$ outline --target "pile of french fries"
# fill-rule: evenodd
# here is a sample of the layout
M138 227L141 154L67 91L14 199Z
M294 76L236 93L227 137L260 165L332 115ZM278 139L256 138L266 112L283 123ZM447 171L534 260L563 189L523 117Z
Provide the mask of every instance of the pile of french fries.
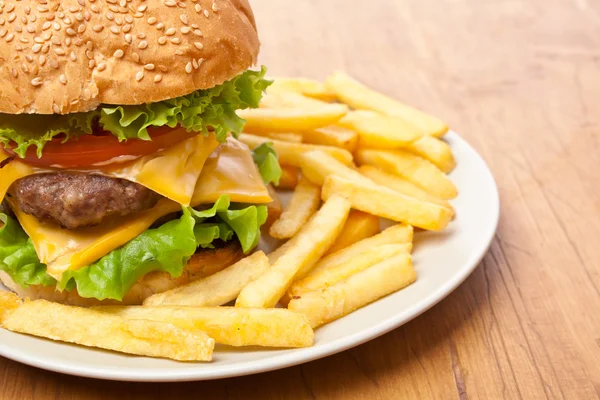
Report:
M412 264L413 227L437 231L444 229L455 215L449 200L457 196L457 189L446 174L454 168L455 161L450 148L441 138L449 128L440 120L369 89L340 71L327 78L324 83L307 79L284 78L275 80L259 109L241 111L240 115L247 120L246 131L240 139L252 149L267 141L273 143L283 169L279 189L294 190L291 199L279 216L267 229L272 238L288 240L270 254L258 251L220 272L176 289L149 297L142 306L106 306L87 309L56 304L41 300L28 301L6 292L0 292L0 325L6 329L58 340L138 355L197 361L211 361L215 343L233 346L306 347L314 344L314 329L344 316L378 299L408 286L418 278ZM381 219L394 221L392 226L380 232Z

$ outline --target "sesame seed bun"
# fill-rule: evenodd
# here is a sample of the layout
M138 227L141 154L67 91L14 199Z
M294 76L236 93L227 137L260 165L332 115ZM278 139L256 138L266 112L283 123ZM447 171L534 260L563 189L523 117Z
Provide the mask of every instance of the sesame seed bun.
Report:
M188 94L196 90L211 88L238 75L253 65L258 55L259 45L254 18L247 0L63 0L49 2L5 0L0 10L0 79L3 83L0 93L0 112L11 113L64 114L94 110L99 104L139 104L160 101Z
M234 241L221 248L199 250L189 261L181 276L173 279L168 272L153 272L146 275L139 281L132 288L125 296L122 302L111 300L102 301L91 298L82 298L76 290L59 292L54 287L32 286L24 288L15 283L5 272L0 271L0 282L22 298L28 298L32 300L41 299L65 304L85 307L89 306L117 304L122 305L141 305L145 299L154 294L164 292L216 273L242 259L244 255L238 242Z

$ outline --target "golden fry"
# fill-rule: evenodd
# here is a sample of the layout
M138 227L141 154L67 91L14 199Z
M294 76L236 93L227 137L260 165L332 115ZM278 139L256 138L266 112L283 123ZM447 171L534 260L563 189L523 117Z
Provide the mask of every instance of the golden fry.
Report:
M285 293L295 278L304 276L317 262L334 242L341 232L350 210L350 203L342 197L332 196L302 229L286 244L287 250L272 266L267 272L244 288L237 299L236 307L250 307L265 308L274 307Z
M305 78L274 78L274 82L268 89L268 93L279 92L294 92L302 94L302 95L317 99L330 102L336 99L335 93L331 92L325 85L325 84L316 80Z
M281 189L289 189L287 190L293 189L297 186L299 178L299 171L297 167L286 166L282 166L282 172L279 183L278 188Z
M405 244L388 244L377 247L374 247L356 255L352 258L342 263L325 268L320 268L318 272L312 272L302 279L295 282L288 291L288 296L290 299L308 292L324 289L347 279L351 276L393 256L399 253L409 253L410 247Z
M254 132L258 131L267 132L287 132L304 131L318 128L337 123L348 111L347 106L340 104L326 104L319 108L282 108L278 109L268 108L237 110L238 115L246 120L245 130L249 132Z
M283 309L259 309L224 307L173 307L169 306L149 307L104 306L95 308L96 310L131 320L147 320L172 324L183 329L206 332L218 343L233 346L298 347L310 347L314 341L314 335L307 318L303 315Z
M357 210L352 210L350 213L342 231L334 244L328 251L326 255L332 254L366 238L370 237L380 232L380 221L379 217Z
M439 119L368 88L362 84L342 72L337 72L326 78L326 85L328 89L335 93L340 100L354 108L359 109L364 109L377 111L387 115L400 117L417 128L424 133L432 136L441 137L448 131L448 126Z
M451 172L457 165L449 145L442 140L431 136L425 136L409 144L405 147L408 151L428 160L438 167L441 170L446 173Z
M1 326L8 330L61 341L137 355L166 358L182 361L211 361L215 341L203 332L194 330L183 329L167 323L142 320L128 320L118 316L105 314L91 309L67 306L42 300L26 302L2 316Z
M296 108L303 109L311 109L313 108L320 109L331 104L312 98L306 96L299 93L292 92L270 91L261 99L261 107L276 109L281 109L288 108L292 109Z
M362 148L393 149L403 147L422 137L423 133L419 129L400 118L386 115L370 111L351 111L337 123L339 125L358 132L359 136L358 147Z
M304 153L301 158L301 167L303 176L315 184L322 186L329 175L338 175L350 179L363 182L366 184L374 183L354 169L350 168L345 164L336 159L330 155L322 151L315 150Z
M353 208L384 218L407 223L424 229L437 231L445 228L453 216L450 210L435 204L425 202L402 194L381 186L374 186L332 175L325 182L322 193L322 197L325 201L332 196L341 196L349 200Z
M342 317L382 297L406 287L416 280L416 273L412 265L410 255L400 253L392 257L353 275L346 280L321 290L305 293L290 300L288 308L294 311L303 313L309 317L313 328L317 327Z
M420 187L398 175L394 175L386 172L379 168L371 165L363 165L358 169L361 173L375 182L405 195L427 202L433 203L445 207L454 212L454 209L450 203L446 200L441 199L429 193Z
M205 278L190 283L162 293L151 296L144 301L144 306L158 306L162 305L207 307L224 305L236 299L243 287L257 278L270 268L267 256L262 251L258 251L223 270Z
M299 143L303 143L303 136L297 133L279 132L256 132L255 134L266 138L273 139L286 142Z
M357 148L359 135L355 131L336 125L331 125L302 133L304 142L307 143L338 147L353 153Z
M278 155L279 162L285 166L290 166L301 167L302 155L307 152L317 150L321 150L346 165L351 165L353 161L353 157L351 153L343 149L337 147L305 144L292 143L269 139L251 134L240 134L240 140L252 149L265 142L272 142L275 149Z
M278 220L274 222L269 231L270 235L275 238L282 239L288 239L295 235L307 222L318 209L321 202L321 191L320 187L313 184L303 177L302 177L294 192L292 198Z
M455 198L458 194L456 187L448 177L432 163L420 157L403 150L385 151L381 150L359 149L356 154L356 159L360 165L369 164L377 166L387 172L398 175L421 187L435 196L445 200Z

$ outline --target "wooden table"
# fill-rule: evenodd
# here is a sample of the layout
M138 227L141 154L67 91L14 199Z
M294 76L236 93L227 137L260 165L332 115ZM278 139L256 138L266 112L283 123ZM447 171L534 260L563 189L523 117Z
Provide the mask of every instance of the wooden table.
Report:
M594 0L515 0L493 1L471 0L304 0L293 1L253 0L263 41L262 60L273 74L321 78L334 69L343 69L374 87L444 118L484 156L494 173L501 191L502 215L496 239L488 255L471 277L442 303L410 323L378 339L344 353L301 366L250 377L188 384L147 384L113 383L63 376L0 359L0 398L5 399L170 399L201 398L255 399L312 398L326 399L467 398L496 399L539 398L592 399L600 394L600 4Z

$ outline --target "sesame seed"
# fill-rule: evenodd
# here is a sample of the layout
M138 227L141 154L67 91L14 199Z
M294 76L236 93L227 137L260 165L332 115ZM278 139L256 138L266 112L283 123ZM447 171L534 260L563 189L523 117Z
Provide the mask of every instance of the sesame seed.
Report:
M211 9L212 7L213 12L215 12L215 13L219 11L219 9L215 1L214 4L213 2Z
M22 31L22 30L21 26L17 25L15 27L15 31L19 33L23 32Z
M70 54L70 58L72 61L76 61L77 60L77 56L76 56L75 52L72 51Z
M123 24L122 20L120 19L122 18L116 17L115 19L115 23L119 26Z
M199 67L197 60L195 59L193 59L192 62L194 69L198 69L198 65Z
M167 39L165 36L161 36L163 37L159 37L158 42L160 45L164 45L166 43Z
M85 53L87 58L89 59L93 59L94 57L93 52L89 50L88 49Z
M98 5L92 4L90 8L94 13L99 13L100 11L99 7L97 6Z
M203 12L203 14L206 15L204 16L208 18L210 14L209 14L208 10L205 9Z
M83 0L77 0L80 5L83 6L85 5L85 1Z
M159 65L158 68L161 71L165 73L168 71L167 67L163 65Z
M129 24L124 25L121 29L124 33L126 33L130 31L131 29L131 25Z
M138 44L138 48L141 49L145 49L149 46L148 45L147 41L144 40L142 41Z
M162 75L158 74L156 76L155 74L154 81L156 83L157 83L161 81L162 79Z
M47 21L53 21L55 19L55 15L53 14L47 14L49 15L45 15L47 16L45 17Z
M37 77L31 80L31 85L35 86L36 87L42 85L42 81L40 77Z
M147 7L147 5L145 4L140 6L139 5L138 10L139 12L143 12L146 11Z
M177 5L181 8L185 8L185 3L181 2L178 2Z
M199 42L194 42L194 46L199 50L203 49L203 44Z
M13 11L15 7L14 4L9 4L4 11L8 13Z
M191 24L191 27L194 29L199 29L199 25L197 24Z
M50 39L52 35L52 33L50 32L46 32L42 35L42 39L45 41L50 40ZM59 43L60 45L60 42Z
M25 12L25 14L29 15L31 11L31 7L27 6L26 6L24 10Z
M22 47L18 44L16 45L15 46L15 50L18 51L22 51Z
M189 23L188 17L184 14L181 14L180 17L181 22L186 25L190 24Z
M60 46L61 44L60 38L56 36L52 36L51 40L53 44Z
M174 1L170 0L169 1L165 1L165 3L164 4L169 7L173 7L177 5L178 4Z
M175 28L171 28L167 29L165 33L167 36L171 36L175 34L176 32Z
M154 17L149 17L147 21L149 25L152 25L156 23L157 21L158 20Z
M93 25L93 30L96 32L100 32L105 28L103 27L105 26L97 24L99 25Z
M120 0L119 4L120 4L121 7L125 7L127 3L127 1L131 1L129 0Z
M82 24L80 25L79 26L77 30L78 33L83 33L86 29L86 25Z
M37 20L37 16L34 14L33 14L29 17L29 21L32 22L36 22Z
M33 61L33 57L29 55L25 55L27 56L25 57L28 62L32 63Z
M195 6L195 10L198 14L199 13L203 10L202 9L200 5L201 4L196 4Z
M164 24L163 23L159 23L156 25L156 29L161 30L164 28Z
M1 18L0 16L0 26L5 24L5 22L4 18Z
M181 28L180 27L180 32L183 34L187 34L192 30L189 27L185 26Z
M179 50L176 50L175 53L177 55L182 55L184 54L183 51Z
M92 49L93 51L94 45L92 41L88 41L86 44L86 46L87 50L91 51Z
M29 40L26 38L22 37L19 39L21 43L25 43L25 44L29 43Z
M203 63L204 59L205 58L199 58L197 61L199 66Z
M42 53L46 54L48 53L50 48L49 44L44 44L42 48Z
M58 61L54 59L50 59L49 64L50 62L51 67L55 69L58 69L59 65Z
M138 54L134 52L131 56L133 60L137 63L139 63L140 59L139 54Z
M133 21L133 17L130 16L132 15L126 15L124 18L127 23L131 24Z
M65 75L63 74L62 73L59 77L59 81L64 85L68 84L67 83L67 79Z
M70 46L71 42L71 38L69 37L68 36L65 40L65 42L66 46Z
M55 103L52 105L53 111L54 113L59 114L60 112L61 111L59 106Z
M72 22L72 21L69 17L65 17L63 20L63 21L66 25L70 25Z
M14 34L10 33L5 37L5 41L8 42L12 41L14 38Z
M98 64L97 69L98 71L102 71L106 69L106 64L102 62Z
M8 22L12 22L16 19L16 15L14 13L10 13L12 14L9 14L7 21L8 19Z
M144 73L143 71L139 71L136 75L135 79L139 82L140 81L144 78Z
M37 53L41 50L42 46L41 44L37 43L33 45L32 48L33 53Z
M21 66L21 68L24 73L28 73L29 71L29 69L27 65L23 63Z
M0 32L0 38L5 36L6 35L8 31L5 29L1 29Z
M60 11L58 11L57 14L58 17L62 19L63 18L65 17L64 13Z
M75 17L78 20L76 21L82 22L84 18L83 14L79 12L80 13L77 13Z
M46 60L46 56L44 55L40 55L38 59L38 63L41 67L42 66L45 64Z
M192 63L190 62L188 62L185 67L185 72L189 74L193 73L192 72Z
M36 43L43 44L45 40L43 38L39 37L35 37L34 40Z
M54 51L57 55L65 55L65 51L61 48L55 48Z
M12 74L14 78L17 78L18 76L18 72L17 70L13 68L12 70Z
M124 56L124 51L121 49L119 49L115 51L113 55L116 58L120 58Z
M86 10L84 13L84 18L87 22L88 21L91 19L91 14L89 13L90 12Z
M144 69L149 70L150 70L150 71L155 69L155 65L150 63L145 65L144 64Z
M114 21L114 16L111 12L107 12L106 15L106 17L107 19L112 21L113 19Z
M37 9L38 11L44 13L42 12L47 12L49 10L48 7L42 6L38 6Z
M126 43L131 44L132 40L132 35L128 33L128 34L125 35L125 39Z
M93 59L88 62L88 66L91 70L92 69L95 67L96 63L94 59Z
M201 37L203 36L202 30L201 32L199 29L196 29L193 31L194 35Z
M137 36L139 39L145 39L146 37L147 36L143 33L138 33Z
M35 33L35 27L31 25L28 25L26 28L27 32L30 33Z
M108 3L113 4L117 4L117 0L106 0L107 2Z
M145 15L143 13L139 12L136 13L132 16L135 18L141 18Z
M112 26L111 28L110 26L110 31L114 34L118 34L119 32L119 28L115 27L117 26Z
M69 36L73 36L76 35L76 31L74 29L70 28L69 27L66 31Z

